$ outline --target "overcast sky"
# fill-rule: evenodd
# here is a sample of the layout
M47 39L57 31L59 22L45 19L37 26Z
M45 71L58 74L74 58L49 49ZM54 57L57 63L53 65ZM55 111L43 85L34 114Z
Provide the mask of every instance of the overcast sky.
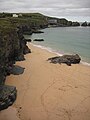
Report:
M70 20L79 21L90 21L90 0L0 0L0 12L39 12L44 14L45 15L60 17L64 17Z

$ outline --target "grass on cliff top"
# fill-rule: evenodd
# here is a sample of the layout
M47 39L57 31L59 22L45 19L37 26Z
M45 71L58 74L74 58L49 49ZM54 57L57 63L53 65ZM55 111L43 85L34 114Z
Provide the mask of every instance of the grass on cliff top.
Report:
M35 26L42 25L47 23L45 19L39 19L31 18L33 19L29 18L0 18L0 28L4 27L8 28L6 27L16 27L22 25L26 25L33 26L34 25Z
M47 16L42 15L44 14L36 13L22 13L23 18L24 17L37 18L45 18Z
M7 15L9 14L1 13L4 14L5 17L3 19L1 16L0 21L0 27L12 27L21 25L25 25L34 26L32 25L36 26L40 25L47 24L46 17L43 15L39 13L22 13L22 16L16 17L18 18L13 17L9 17Z
M5 28L11 28L9 27L14 28L15 28L15 25L11 23L11 21L7 18L0 18L0 29Z

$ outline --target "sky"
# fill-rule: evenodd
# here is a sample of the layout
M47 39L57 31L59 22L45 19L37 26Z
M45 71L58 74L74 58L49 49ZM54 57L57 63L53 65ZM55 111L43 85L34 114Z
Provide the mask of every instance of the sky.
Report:
M24 13L39 12L45 15L50 16L62 18L65 18L69 20L76 21L86 21L90 22L90 0L0 0L0 12L12 12L16 13L20 12Z

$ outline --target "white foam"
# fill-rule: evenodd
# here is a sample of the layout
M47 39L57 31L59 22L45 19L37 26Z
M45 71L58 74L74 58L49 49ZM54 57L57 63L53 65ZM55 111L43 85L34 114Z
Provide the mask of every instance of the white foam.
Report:
M29 43L36 47L46 50L59 56L60 56L64 55L60 53L55 51L55 50L52 49L52 48L39 45L38 45L31 43Z
M84 62L85 61L81 61L81 64L85 65L90 66L90 63Z

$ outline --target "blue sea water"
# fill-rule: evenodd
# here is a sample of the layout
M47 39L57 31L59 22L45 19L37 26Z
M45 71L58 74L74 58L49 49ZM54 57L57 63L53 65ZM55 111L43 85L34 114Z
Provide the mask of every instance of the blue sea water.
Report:
M42 38L46 41L42 42L32 42L36 45L39 45L39 47L46 48L47 50L56 52L60 54L79 54L84 62L90 63L90 27L57 27L53 28L48 28L41 30L45 33L39 34L34 34L30 36L28 35L24 37L29 38L31 38L33 40L36 38Z

